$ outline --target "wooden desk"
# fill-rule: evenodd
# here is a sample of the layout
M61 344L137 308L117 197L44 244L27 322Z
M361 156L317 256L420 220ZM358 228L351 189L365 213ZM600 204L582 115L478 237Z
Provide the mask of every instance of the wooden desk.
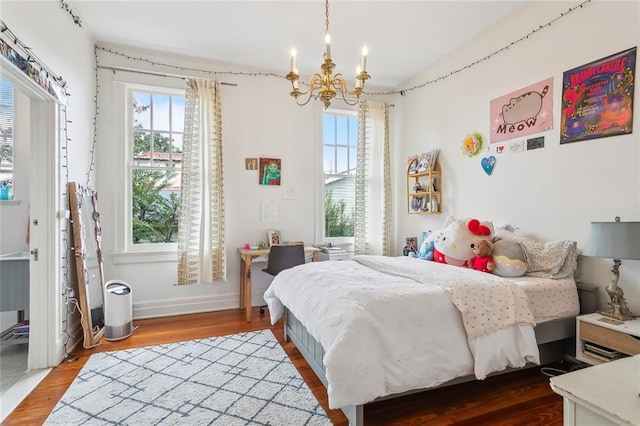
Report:
M240 261L239 306L240 309L246 309L246 321L251 322L252 294L252 287L251 268L253 260L257 257L262 256L269 256L270 248L262 249L252 249L238 248L241 261ZM317 261L317 253L321 250L317 248L304 246L305 256L311 254L313 262Z

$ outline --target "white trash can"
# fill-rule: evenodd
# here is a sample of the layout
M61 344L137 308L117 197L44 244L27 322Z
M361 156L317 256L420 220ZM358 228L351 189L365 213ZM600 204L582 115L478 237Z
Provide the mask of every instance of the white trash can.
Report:
M110 280L105 285L105 338L108 340L120 340L129 337L132 333L133 329L132 318L132 291L130 285L123 281L117 280Z

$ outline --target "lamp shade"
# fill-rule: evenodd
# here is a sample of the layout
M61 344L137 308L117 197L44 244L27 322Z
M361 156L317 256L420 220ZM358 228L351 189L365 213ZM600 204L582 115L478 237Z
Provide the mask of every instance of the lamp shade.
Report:
M616 259L627 259L640 260L640 222L617 222L591 222L590 237L589 243L582 254L583 256Z

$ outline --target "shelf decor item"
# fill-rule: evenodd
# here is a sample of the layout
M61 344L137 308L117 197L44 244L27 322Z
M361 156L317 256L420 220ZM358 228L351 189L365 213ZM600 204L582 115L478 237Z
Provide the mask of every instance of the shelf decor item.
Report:
M281 243L281 235L279 230L269 230L268 233L268 243L269 247L276 245L280 245Z
M463 154L469 157L473 157L479 153L483 145L482 134L475 132L467 136L466 136L462 143L461 149Z
M613 276L611 282L605 287L610 299L609 308L603 311L597 311L602 315L624 321L634 319L625 301L623 290L618 286L619 270L622 259L629 260L640 260L640 222L621 222L620 217L616 217L614 222L591 222L590 238L588 246L582 254L583 256L613 259L614 264L612 270Z

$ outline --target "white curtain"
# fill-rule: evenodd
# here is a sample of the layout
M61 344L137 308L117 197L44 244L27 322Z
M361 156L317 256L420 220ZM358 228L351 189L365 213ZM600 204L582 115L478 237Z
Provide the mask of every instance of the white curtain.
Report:
M359 133L358 137L356 181L355 235L354 254L368 254L389 256L391 252L391 185L389 135L389 105L370 102L361 102L359 106Z
M178 238L178 284L182 285L207 282L226 281L226 265L224 235L224 225L225 219L224 208L221 109L220 86L218 81L196 79L187 79L182 167L181 199Z

